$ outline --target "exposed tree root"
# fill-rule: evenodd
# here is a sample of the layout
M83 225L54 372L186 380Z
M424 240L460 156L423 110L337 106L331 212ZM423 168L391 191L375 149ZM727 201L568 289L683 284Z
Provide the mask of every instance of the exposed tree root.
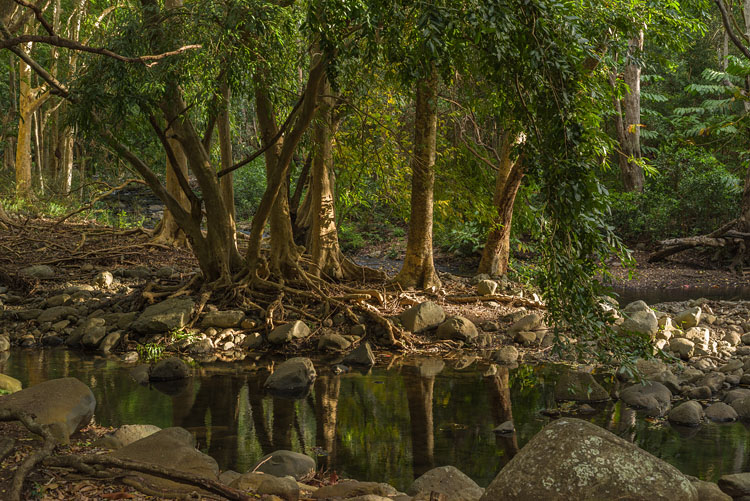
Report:
M475 296L446 296L445 300L453 303L460 304L472 303L480 301L493 301L510 304L512 306L523 306L541 309L545 309L546 307L543 303L529 299L517 296L495 295Z

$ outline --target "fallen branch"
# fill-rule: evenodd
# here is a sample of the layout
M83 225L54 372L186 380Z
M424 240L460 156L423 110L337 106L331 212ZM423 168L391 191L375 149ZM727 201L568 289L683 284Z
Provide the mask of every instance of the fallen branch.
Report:
M726 243L721 237L735 232L731 231L738 220L734 219L708 234L703 236L669 239L659 242L660 246L664 248L654 253L649 257L648 262L651 263L660 261L672 255L697 246L724 247Z
M85 473L90 472L92 465L96 465L144 473L174 481L198 487L231 500L244 501L250 501L257 498L227 486L215 480L152 464L125 459L116 458L109 455L99 455L89 454L80 456L69 455L49 457L45 461L45 465L61 467L69 467Z
M541 309L546 309L546 307L543 303L529 299L517 296L495 295L473 296L446 296L444 300L457 304L461 304L485 301L493 301L536 308Z

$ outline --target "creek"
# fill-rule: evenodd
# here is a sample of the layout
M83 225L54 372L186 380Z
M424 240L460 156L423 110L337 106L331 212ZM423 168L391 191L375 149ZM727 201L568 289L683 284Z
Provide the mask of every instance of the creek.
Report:
M277 449L290 449L317 457L319 467L337 472L338 477L389 483L404 491L417 476L435 466L454 465L485 487L510 458L551 419L539 411L557 407L553 396L554 384L563 366L522 366L513 370L501 369L492 377L482 375L487 368L474 365L460 371L437 359L396 360L391 369L376 367L365 374L355 372L334 376L323 365L308 397L296 401L267 396L261 388L268 373L255 363L245 362L203 364L195 368L195 378L164 386L139 386L129 375L133 365L126 365L114 358L104 358L64 349L27 350L14 348L0 366L0 371L21 380L25 387L53 378L73 376L88 384L97 398L96 423L106 426L141 423L163 427L182 426L196 435L200 450L214 457L222 468L246 472L263 455ZM697 428L675 428L663 420L651 420L618 402L598 405L591 414L572 414L604 427L679 468L684 473L715 481L722 475L750 470L750 431L743 423L717 424L708 422ZM512 418L517 434L509 436L495 434L492 428ZM609 390L618 382L599 377Z

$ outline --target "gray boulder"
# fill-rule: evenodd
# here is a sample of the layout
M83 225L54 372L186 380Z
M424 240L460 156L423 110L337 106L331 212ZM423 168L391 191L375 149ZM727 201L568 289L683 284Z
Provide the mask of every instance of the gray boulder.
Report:
M17 379L7 375L0 373L0 389L4 392L10 393L14 393L22 390L22 383Z
M412 332L417 333L439 326L445 319L445 313L442 307L431 301L427 301L414 306L402 312L399 318L404 328Z
M94 349L98 347L107 334L107 329L104 323L104 319L97 318L90 321L100 321L96 323L99 324L87 329L80 329L84 333L81 339L81 343L85 348Z
M273 344L282 344L294 340L307 338L311 332L308 326L302 320L296 320L296 321L281 325L273 329L268 336L269 342Z
M498 285L496 281L486 279L478 282L476 286L477 293L482 296L493 295L497 289Z
M500 347L492 356L493 361L503 365L512 365L516 363L518 359L519 355L518 351L514 346L510 345Z
M620 332L625 333L633 333L647 335L652 339L654 339L658 330L658 320L653 310L642 301L637 301L626 306L623 310L624 321L618 327Z
M0 352L4 352L10 350L10 342L8 337L4 335L0 335Z
M735 474L723 475L718 482L718 487L725 493L734 498L743 498L750 495L750 473L737 473Z
M480 487L470 478L462 472L453 466L444 466L431 469L415 480L407 490L407 494L415 496L421 493L436 493L443 494L445 498L455 501L477 501L485 491Z
M278 477L293 476L297 481L313 475L316 469L316 464L314 459L304 454L286 450L278 450L261 458L250 471L255 471L264 473Z
M735 422L738 418L738 414L729 404L722 402L717 402L710 405L705 411L706 417L712 421L717 422Z
M661 383L648 381L644 384L635 384L625 389L621 392L620 397L625 403L636 409L643 409L651 416L656 416L660 417L666 414L670 408L672 395L669 389Z
M701 307L697 306L680 312L674 318L674 323L679 327L686 329L697 326L700 322L702 312Z
M273 393L294 395L306 393L316 378L316 372L312 362L309 358L301 357L296 357L285 361L277 366L274 372L265 381L264 386L267 390Z
M700 501L732 501L732 497L722 491L716 483L704 481L696 478L690 478L690 480L697 492Z
M610 397L606 390L596 381L590 373L574 371L565 371L560 377L555 387L555 399L558 401L574 401L584 403L589 403L607 401Z
M78 312L75 308L66 306L57 306L45 310L36 318L40 323L45 322L56 322L69 316L77 316Z
M246 314L239 310L225 310L223 311L214 311L206 313L202 320L201 326L206 328L210 327L223 328L239 327Z
M159 427L147 424L134 424L132 425L123 425L113 432L106 434L93 443L95 446L114 450L119 449L162 430Z
M478 332L476 326L469 320L461 316L454 316L446 319L437 329L437 339L447 339L465 342L466 343L473 343L478 336Z
M122 337L122 333L118 331L115 331L108 334L100 343L98 348L101 353L106 354L111 352L117 345L120 341Z
M48 425L55 439L62 444L69 444L69 436L89 424L96 407L96 400L90 389L83 383L74 377L49 380L4 397L0 398L0 410L21 410L36 416L36 422L42 425Z
M347 349L351 346L351 342L339 334L333 333L325 333L319 339L318 346L318 350L323 351L341 352Z
M262 496L265 500L266 496L271 496L288 501L298 501L300 494L300 489L296 481L290 478L284 477L282 478L262 473L252 471L241 475L231 481L229 486L244 492L250 492Z
M190 369L184 361L177 357L172 357L158 361L149 370L149 380L158 382L161 381L171 381L184 379L190 376Z
M175 427L162 430L134 442L111 453L112 457L152 464L211 480L218 481L219 467L215 460L209 456L195 449L195 441L193 435L185 429ZM138 484L151 491L146 493L153 496L155 492L164 497L185 497L192 492L197 491L204 496L208 494L191 485L182 484L177 482L146 474L138 473L139 480Z
M94 280L94 284L98 287L104 289L108 288L113 284L114 278L111 272L107 271L103 271L98 273Z
M633 444L589 422L572 418L561 418L549 424L530 440L505 466L486 489L480 501L493 501L500 500L589 501L613 499L648 499L654 501L698 501L697 492L688 479L674 467L644 451Z
M527 331L533 331L541 326L543 318L539 313L534 312L526 315L515 321L508 330L509 335L514 335L517 333Z
M364 342L344 357L343 363L348 365L363 366L369 367L375 365L375 357L368 342Z
M728 391L725 395L723 401L726 403L731 405L735 400L746 397L750 396L750 389L744 388L739 388Z
M668 419L672 423L684 426L699 426L704 414L703 408L700 403L693 400L678 405L669 412Z
M748 397L743 397L732 401L731 406L737 413L739 418L744 421L750 421L750 396Z
M172 298L147 307L141 314L131 325L132 329L139 333L144 334L162 333L183 328L189 322L194 310L195 304L190 298Z

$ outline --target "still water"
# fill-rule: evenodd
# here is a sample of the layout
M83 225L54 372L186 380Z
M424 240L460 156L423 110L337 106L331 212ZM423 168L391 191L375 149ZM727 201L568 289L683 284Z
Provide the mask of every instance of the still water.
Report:
M391 368L375 368L366 374L352 373L334 376L323 367L311 392L305 399L291 400L268 397L261 388L268 373L243 362L228 364L205 364L196 370L196 376L181 384L158 388L138 385L129 375L130 368L113 359L99 358L65 350L17 350L11 352L10 358L0 364L0 371L22 380L25 387L53 378L75 376L89 385L97 398L96 421L104 427L135 423L154 424L161 427L181 426L196 434L200 449L214 457L222 468L245 472L263 455L277 449L289 449L317 456L319 465L343 477L387 482L404 491L418 475L435 466L454 465L485 487L514 454L550 420L539 411L555 407L553 388L561 367L526 366L484 377L485 367L471 366L461 371L439 361L420 359L392 363ZM725 474L750 470L750 431L742 424L705 424L698 429L677 429L664 422L650 422L627 407L611 403L598 407L595 413L582 417L606 428L672 464L685 473L713 481ZM518 432L512 437L495 435L492 429L512 418Z

